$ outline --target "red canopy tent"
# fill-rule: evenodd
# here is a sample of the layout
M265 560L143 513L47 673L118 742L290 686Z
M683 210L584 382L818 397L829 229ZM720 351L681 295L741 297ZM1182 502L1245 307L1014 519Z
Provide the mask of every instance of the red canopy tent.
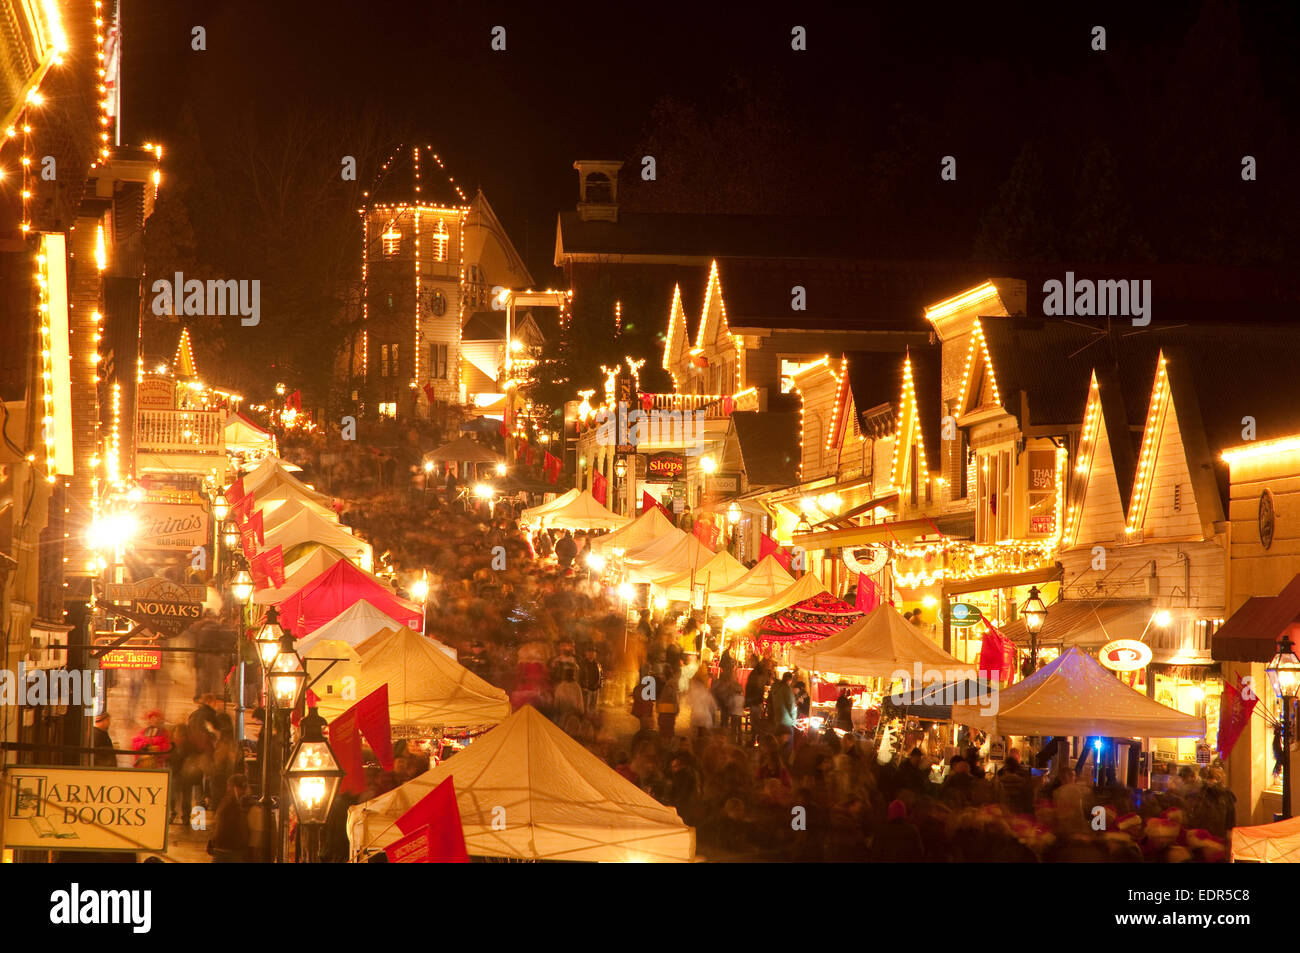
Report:
M384 614L418 631L423 629L421 608L398 598L347 560L340 560L303 586L278 605L280 624L298 637L306 635L330 621L363 598Z
M838 599L826 591L766 617L761 622L755 637L757 641L778 642L790 642L817 640L836 634L865 615L852 605Z

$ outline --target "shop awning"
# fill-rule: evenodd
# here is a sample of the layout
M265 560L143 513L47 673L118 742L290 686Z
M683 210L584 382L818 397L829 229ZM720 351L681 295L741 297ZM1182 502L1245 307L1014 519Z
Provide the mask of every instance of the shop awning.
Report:
M887 522L864 526L793 535L793 544L810 551L891 541L908 541L931 535L947 535L961 537L973 535L974 517L970 513L960 515Z
M1046 620L1038 639L1039 646L1061 645L1068 646L1099 646L1116 639L1140 639L1146 629L1153 611L1150 601L1076 600L1062 600L1047 606ZM1022 618L1001 627L1002 634L1019 645L1029 645L1030 637Z
M1294 642L1300 630L1300 575L1297 575L1277 596L1249 598L1213 635L1211 641L1211 657L1216 661L1254 662L1267 663L1276 655L1278 641L1284 633L1290 634Z
M887 504L896 504L900 494L896 490L855 506L844 512L828 518L815 525L819 527L823 527L838 524L845 520L851 519Z

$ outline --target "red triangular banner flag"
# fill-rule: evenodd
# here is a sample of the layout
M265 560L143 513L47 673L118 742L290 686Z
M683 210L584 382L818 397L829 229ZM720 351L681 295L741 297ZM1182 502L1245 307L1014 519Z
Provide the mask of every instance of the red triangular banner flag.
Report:
M544 456L543 469L547 482L554 484L558 482L561 470L561 463L560 458L553 456L548 450Z
M330 743L345 773L341 785L341 789L350 793L361 793L365 787L365 782L360 733L358 729L356 705L330 722L328 735Z
M249 518L248 523L252 531L255 534L258 546L264 545L264 518L263 511L259 509Z
M244 489L243 478L242 476L227 489L225 494L228 505L233 506L241 500L247 494Z
M430 862L441 863L468 863L469 859L464 840L464 835L452 778L448 777L396 820L396 826L405 834L409 835L428 825L431 838Z
M593 475L592 495L600 504L605 505L607 500L608 479L598 472Z

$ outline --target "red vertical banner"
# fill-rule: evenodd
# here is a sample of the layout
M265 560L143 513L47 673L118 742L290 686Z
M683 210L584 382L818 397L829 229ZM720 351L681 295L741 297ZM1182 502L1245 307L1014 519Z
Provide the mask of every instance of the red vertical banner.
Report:
M341 783L342 790L352 793L359 793L365 789L364 767L362 756L361 735L358 729L356 708L355 706L329 723L329 740L342 768L345 772L345 776Z
M1242 687L1225 684L1222 694L1217 742L1219 757L1226 759L1242 733L1249 723L1253 711L1259 699L1253 692L1243 692Z
M386 770L392 770L394 758L388 696L388 687L385 683L356 704L351 710L356 712L358 727Z
M543 469L547 482L554 484L558 483L561 467L561 463L560 459L554 456L547 450L544 458Z
M243 482L243 477L241 476L226 490L225 497L229 506L233 506L241 500L246 494Z
M598 472L593 475L592 495L601 505L607 505L608 479Z
M255 535L257 544L260 546L264 544L264 518L263 511L259 509L249 518L248 523Z

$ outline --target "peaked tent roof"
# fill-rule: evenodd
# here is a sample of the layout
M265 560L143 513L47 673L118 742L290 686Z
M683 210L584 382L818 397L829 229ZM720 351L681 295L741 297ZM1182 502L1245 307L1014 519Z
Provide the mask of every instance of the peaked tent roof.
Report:
M891 606L885 603L839 633L807 647L793 649L790 657L793 664L815 670L862 677L890 678L901 673L915 681L914 668L919 664L923 671L936 671L943 681L976 677L976 667L951 656L926 637Z
M382 631L403 627L401 622L382 611L366 599L360 599L342 612L309 634L298 639L295 646L300 655L305 656L324 641L337 641L355 648Z
M448 656L435 641L400 625L375 631L362 648L356 698L363 698L382 686L387 685L391 725L395 727L445 727L466 728L498 725L511 714L511 705L507 693L482 679ZM336 715L344 712L353 702L337 701L327 707ZM331 717L326 705L321 705L322 714Z
M599 862L671 861L688 862L694 858L694 830L683 824L675 811L650 797L572 739L531 706L524 706L455 756L392 791L353 807L348 812L349 839L354 853L378 851L403 836L395 821L448 777L452 776L467 850L473 856ZM493 821L501 816L504 808L505 829Z
M1074 646L1052 662L1024 680L981 700L952 706L952 718L956 722L997 734L1175 738L1204 736L1205 720L1167 707L1122 683L1092 656Z
M627 581L634 583L652 582L697 570L708 562L714 554L693 535L678 530L679 536L666 536L657 541L624 556L623 563Z
M278 486L288 486L297 490L299 494L327 506L333 501L329 495L316 491L297 478L285 467L280 459L273 457L268 457L254 469L243 476L243 485L246 492L253 492L256 505L258 492L268 492Z
M596 553L607 556L611 555L614 549L633 550L670 533L676 529L671 522L658 507L652 507L622 528L591 540L588 546Z
M721 607L744 606L770 599L785 591L796 581L770 553L762 559L742 577L730 585L709 594L709 605Z
M331 521L337 522L338 517L333 509L305 496L296 488L281 485L254 495L254 509L262 511L264 532L286 522L303 509L308 509Z
M283 587L254 590L253 603L260 605L276 605L339 561L348 558L331 547L321 544L314 547L308 554L285 566L285 583Z
M425 454L424 460L435 462L455 462L494 463L501 462L504 458L497 452L466 435Z
M224 442L227 450L250 452L265 451L273 455L276 451L276 442L274 436L238 412L231 412L226 418L223 424Z
M734 613L746 619L758 619L780 611L817 595L828 591L817 577L809 571L788 587L765 599L738 607Z
M534 522L543 514L562 507L578 497L581 491L577 488L573 488L550 501L537 506L524 509L521 514L521 520L528 522Z
M590 529L595 528L614 529L625 525L630 521L627 517L616 515L596 500L589 490L582 490L579 495L562 506L551 510L540 517L547 527L567 529Z
M294 546L308 542L323 543L341 552L349 558L359 561L363 568L372 565L373 553L371 545L353 536L345 527L317 512L303 508L286 521L266 531L264 537L264 548L272 548L280 544L286 553Z
M422 622L422 609L394 596L371 576L346 561L339 561L319 576L309 582L279 605L281 624L300 638L320 628L360 600L365 599L385 614L406 625L420 626Z
M692 582L702 586L707 585L709 591L726 586L742 577L747 571L743 564L726 550L721 550L706 562L693 571L688 570L676 575L656 580L655 585L657 593L670 601L686 601L692 599Z

